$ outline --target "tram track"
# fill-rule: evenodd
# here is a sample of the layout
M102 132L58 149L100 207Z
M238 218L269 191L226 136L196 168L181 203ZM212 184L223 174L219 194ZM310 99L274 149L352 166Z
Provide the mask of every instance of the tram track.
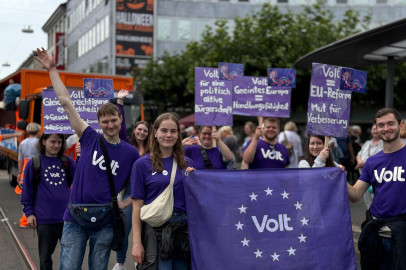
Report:
M37 270L37 268L34 263L26 248L21 240L17 235L10 221L2 207L0 205L0 219L1 223L5 225L6 229L11 233L9 235L13 242L15 246L15 250L17 251L19 257L25 268L25 269L32 270Z

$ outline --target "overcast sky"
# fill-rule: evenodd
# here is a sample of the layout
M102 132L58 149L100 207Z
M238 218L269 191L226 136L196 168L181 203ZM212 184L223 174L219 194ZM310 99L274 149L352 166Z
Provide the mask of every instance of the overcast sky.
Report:
M35 47L42 47L47 48L47 36L41 28L61 3L67 2L67 0L0 0L0 80L16 71L19 66L26 60ZM34 33L28 34L20 30L29 26L34 30ZM3 64L7 62L11 65L8 67L4 67Z

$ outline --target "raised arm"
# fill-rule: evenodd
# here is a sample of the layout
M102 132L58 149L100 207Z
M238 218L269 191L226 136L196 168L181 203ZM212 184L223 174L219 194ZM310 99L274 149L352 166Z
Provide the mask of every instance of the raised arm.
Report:
M219 135L217 130L213 129L212 132L212 138L216 140L218 146L222 156L224 162L230 162L232 159L233 161L233 154L229 148L221 139Z
M246 149L243 154L243 161L247 164L248 164L252 163L255 157L256 149L260 136L262 136L262 127L260 126L259 125L256 129L255 134L252 140Z
M119 109L122 116L122 121L121 128L119 134L120 139L121 139L127 142L128 143L130 143L130 139L127 134L127 129L125 120L124 109L123 104L124 106L124 102L123 100L129 93L128 91L123 89L124 90L120 90L117 96L117 106Z
M62 81L56 68L54 58L48 54L44 48L38 49L37 47L37 56L34 56L36 60L42 64L44 68L48 70L53 87L56 95L67 115L71 125L78 137L80 138L83 132L87 128L88 124L80 118L80 116L73 105L68 91Z

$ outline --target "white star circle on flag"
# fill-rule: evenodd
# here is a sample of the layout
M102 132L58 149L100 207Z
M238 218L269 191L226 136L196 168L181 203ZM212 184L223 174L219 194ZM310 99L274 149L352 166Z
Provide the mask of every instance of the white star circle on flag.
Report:
M250 205L246 206L243 204L241 204L241 207L237 208L240 214L247 213L247 208L254 209ZM250 202L259 200L257 199L262 197L253 192L247 196L251 197L250 198ZM297 201L293 205L296 211L302 210L303 203ZM243 226L246 224L241 223L241 221L234 225L236 226L236 231L244 231ZM302 244L302 242L306 243L307 236L302 233L297 237ZM291 246L287 251L289 256L295 256L296 249ZM241 242L243 247L247 246L248 248L251 240L249 240L245 237ZM278 254L274 251L275 252L271 255L272 261L279 261L280 254ZM289 193L284 190L280 195L282 196L282 200L286 199L289 200ZM254 253L256 257L254 258L262 258L262 253L265 251L260 251L257 247L257 249ZM304 217L300 220L296 220L301 222L302 227L308 224L309 220ZM264 190L265 192L265 196L272 195L273 190L268 187ZM250 226L249 224L246 226Z

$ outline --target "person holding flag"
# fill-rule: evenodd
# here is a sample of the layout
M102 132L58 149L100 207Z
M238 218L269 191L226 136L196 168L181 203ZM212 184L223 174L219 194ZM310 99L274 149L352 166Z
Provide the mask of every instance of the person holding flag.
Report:
M280 120L276 118L265 118L263 124L263 128L259 125L256 129L254 137L248 144L244 151L243 158L244 162L249 165L249 169L270 168L283 168L287 167L290 163L289 156L288 152L285 146L277 142L277 138L280 131Z
M361 269L406 269L406 219L406 200L403 199L406 192L406 176L405 172L406 166L406 148L400 138L400 131L403 127L400 115L398 111L392 108L384 108L375 113L375 120L378 134L383 142L383 150L367 159L365 163L360 177L353 186L347 183L348 197L353 202L360 200L368 188L372 185L375 194L371 205L366 215L366 220L362 226L362 231L359 240L358 245L361 255Z
M196 169L226 169L227 163L233 160L233 155L230 149L225 144L221 139L216 129L214 129L210 126L201 126L198 130L198 135L201 145L191 145L184 148L185 156L186 156L193 160ZM217 143L217 147L213 146L213 139Z

